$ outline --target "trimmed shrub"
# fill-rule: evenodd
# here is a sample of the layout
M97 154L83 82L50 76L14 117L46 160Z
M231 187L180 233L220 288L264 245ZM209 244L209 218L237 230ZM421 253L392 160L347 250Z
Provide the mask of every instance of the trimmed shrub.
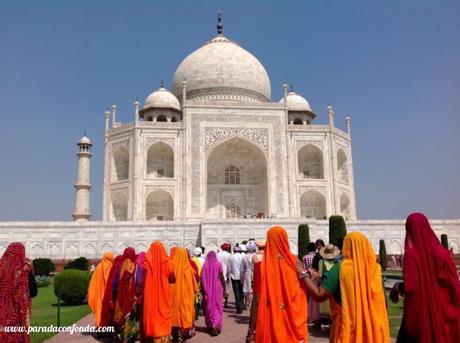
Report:
M301 259L307 254L307 247L310 242L309 229L309 228L308 224L302 224L298 226L298 258Z
M385 242L384 240L380 240L379 243L379 262L381 266L381 270L384 271L386 271L387 260L386 257L386 247Z
M64 267L64 269L75 269L79 270L88 271L89 264L88 260L84 257L80 257L76 259L67 263Z
M87 271L78 270L72 269L67 269L60 273L55 276L54 281L54 291L55 295L60 297L66 304L71 305L78 305L82 304L86 301L88 288L91 276L91 274Z
M446 249L449 249L448 238L447 234L441 234L441 242L442 246Z
M339 247L340 249L343 242L343 240L347 233L345 221L343 217L339 215L334 215L329 218L329 243Z
M42 276L47 276L49 275L56 270L55 264L48 258L37 258L33 260L33 266L35 275Z
M35 278L36 284L38 288L44 287L48 287L51 285L52 281L52 277L44 275L36 275Z

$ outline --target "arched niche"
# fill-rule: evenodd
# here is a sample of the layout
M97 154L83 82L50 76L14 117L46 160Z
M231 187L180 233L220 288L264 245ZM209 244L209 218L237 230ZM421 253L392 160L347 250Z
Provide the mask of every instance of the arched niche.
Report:
M301 178L312 179L324 179L323 164L323 156L321 150L317 147L311 144L307 144L301 148L298 152L298 171Z
M326 219L326 202L325 198L322 194L315 190L311 190L302 194L300 201L300 212L302 217L318 219Z
M128 198L123 192L119 191L115 191L112 195L111 200L112 200L112 204L113 216L115 221L127 221L128 213Z
M350 214L351 216L350 209L350 201L348 197L345 193L343 193L340 198L340 208L342 216L346 219L350 219Z
M122 147L114 150L113 154L113 158L114 166L112 174L112 181L118 181L127 180L129 177L129 152L126 147Z
M339 180L345 183L348 183L348 174L347 157L343 149L339 149L337 153L337 160L338 176Z
M147 174L149 177L162 178L174 178L174 152L172 148L167 144L162 142L157 142L149 147L147 154Z
M207 211L206 216L209 218L227 218L229 214L233 218L236 216L240 217L247 214L256 215L259 213L267 214L268 210L267 163L266 157L260 148L245 139L238 137L234 137L219 144L211 151L208 157L206 166L207 174ZM232 201L239 206L239 213L234 206L235 211L227 212L228 206Z
M303 122L301 118L295 118L293 122L294 125L303 125Z
M174 220L174 207L173 198L170 193L163 190L155 190L148 195L146 201L146 220Z
M156 121L159 122L167 122L167 119L165 115L160 115L158 116Z

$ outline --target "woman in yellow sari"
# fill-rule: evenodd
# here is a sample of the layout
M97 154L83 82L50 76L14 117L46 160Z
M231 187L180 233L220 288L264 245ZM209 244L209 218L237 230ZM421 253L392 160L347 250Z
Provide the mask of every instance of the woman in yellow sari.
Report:
M388 320L380 266L376 261L376 256L368 239L362 234L358 232L352 232L345 237L342 253L343 261L333 266L326 279L322 280L320 286L311 278L312 271L308 272L302 270L302 265L298 266L299 276L304 282L309 294L317 301L322 302L330 298L334 299L340 306L334 317L334 329L331 333L331 342L338 343L386 343L390 342Z
M88 304L92 311L95 317L95 322L96 326L100 326L102 306L103 299L108 278L111 269L113 264L113 254L110 252L106 252L103 256L102 262L98 264L98 265L92 275L88 290Z
M194 325L195 309L194 303L195 299L195 294L198 290L197 282L195 277L195 273L190 263L188 252L182 248L174 248L174 251L171 252L174 269L176 277L176 281L173 287L172 325L174 341L178 342L182 342L190 336L192 329Z

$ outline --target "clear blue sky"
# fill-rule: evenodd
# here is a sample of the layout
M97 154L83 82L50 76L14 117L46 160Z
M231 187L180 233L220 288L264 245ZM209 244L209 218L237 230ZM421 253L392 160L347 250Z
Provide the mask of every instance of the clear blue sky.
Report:
M425 211L431 218L460 218L460 1L406 1L182 1L1 1L0 6L0 144L2 150L0 166L0 220L68 220L73 210L76 173L76 143L85 131L94 143L92 209L94 219L100 218L102 198L104 109L115 102L119 107L119 117L124 123L132 120L132 103L137 98L142 100L164 80L169 88L176 67L184 57L214 35L217 9L224 10L224 33L253 53L265 66L271 78L274 101L281 97L283 82L293 83L296 91L305 96L319 116L316 123L326 123L326 105L333 104L337 115L336 125L343 128L345 113L352 116L353 154L359 218L404 218L413 210Z

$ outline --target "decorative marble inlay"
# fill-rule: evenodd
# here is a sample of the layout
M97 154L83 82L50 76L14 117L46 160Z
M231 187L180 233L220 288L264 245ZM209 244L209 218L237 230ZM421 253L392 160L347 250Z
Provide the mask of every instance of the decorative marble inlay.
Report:
M248 128L206 128L205 135L205 150L207 151L214 146L229 138L237 136L243 137L260 147L267 153L268 147L268 129Z

